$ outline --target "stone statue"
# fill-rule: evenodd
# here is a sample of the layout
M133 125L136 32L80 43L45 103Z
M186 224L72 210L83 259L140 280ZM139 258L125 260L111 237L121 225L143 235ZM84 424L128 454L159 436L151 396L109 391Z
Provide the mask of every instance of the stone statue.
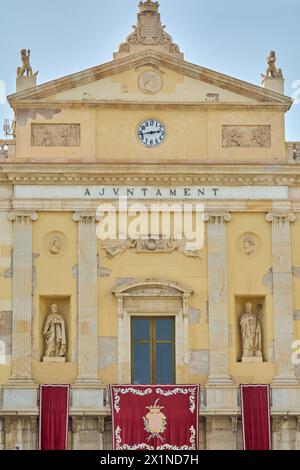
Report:
M65 322L62 316L58 312L58 308L56 304L52 304L51 307L51 312L48 316L46 320L43 332L43 335L45 339L45 356L44 361L50 358L61 358L65 358L66 354L66 341Z
M30 63L30 56L31 52L30 50L22 49L21 52L22 67L18 67L17 72L18 77L26 75L27 76L33 76L33 70Z
M283 79L282 69L277 69L276 64L276 55L275 51L270 51L270 52L267 58L268 67L266 73L265 77L268 78Z
M243 357L242 362L246 358L257 358L257 362L258 360L262 361L262 332L260 322L257 314L252 312L252 303L248 301L245 305L245 311L242 315L240 319L240 323L242 339L243 353Z

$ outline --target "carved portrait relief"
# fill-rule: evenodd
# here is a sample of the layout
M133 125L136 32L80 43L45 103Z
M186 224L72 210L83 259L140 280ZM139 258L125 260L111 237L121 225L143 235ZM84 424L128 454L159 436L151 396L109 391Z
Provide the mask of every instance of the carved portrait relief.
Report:
M32 124L31 131L31 145L41 147L76 147L80 146L80 124Z
M262 246L260 238L255 234L253 233L244 233L238 238L237 243L237 249L240 254L244 256L249 258L254 257L260 253Z
M236 147L247 148L271 148L271 126L266 125L266 126L261 125L255 126L230 126L224 125L222 129L222 144L223 148L232 148Z
M51 256L56 257L62 256L66 253L68 246L68 239L64 233L60 232L51 232L44 237L43 242L43 248L46 253Z
M149 94L154 94L158 93L161 89L163 85L163 80L161 76L158 72L152 71L146 71L141 74L138 81L140 90L144 93Z

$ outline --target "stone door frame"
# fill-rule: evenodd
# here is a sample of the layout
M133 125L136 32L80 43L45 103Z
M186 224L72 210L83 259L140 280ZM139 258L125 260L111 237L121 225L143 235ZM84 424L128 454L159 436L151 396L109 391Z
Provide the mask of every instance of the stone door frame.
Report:
M176 384L183 384L188 383L188 367L189 357L188 338L189 316L189 301L192 291L182 285L172 281L168 281L159 279L148 279L136 280L121 286L113 292L115 294L118 304L118 376L120 384L131 384L131 317L136 316L161 316L171 316L175 317L175 358L176 362L175 373Z

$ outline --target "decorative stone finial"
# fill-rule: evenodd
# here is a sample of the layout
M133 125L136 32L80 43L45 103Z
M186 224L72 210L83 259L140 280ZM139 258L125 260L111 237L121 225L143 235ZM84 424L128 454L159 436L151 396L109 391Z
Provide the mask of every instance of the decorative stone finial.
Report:
M178 45L173 43L172 37L164 31L166 26L162 25L159 10L159 3L148 0L147 1L139 3L139 10L137 22L137 25L133 26L134 31L127 37L126 41L120 45L118 52L113 55L115 59L126 56L131 53L139 52L146 48L151 48L160 52L170 54L176 58L183 59L183 54L181 53Z
M153 2L150 0L148 0L145 2L140 1L139 6L140 12L153 12L158 13L159 6L158 2Z

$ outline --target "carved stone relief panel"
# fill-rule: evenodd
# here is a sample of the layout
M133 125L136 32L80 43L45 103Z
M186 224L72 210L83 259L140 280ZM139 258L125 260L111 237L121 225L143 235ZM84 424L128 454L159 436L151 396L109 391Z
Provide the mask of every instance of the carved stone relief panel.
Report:
M224 125L222 129L222 144L223 148L241 147L246 148L267 148L271 147L271 126L267 125L247 126L230 126Z
M135 253L170 253L176 251L176 250L188 257L201 258L200 251L187 248L187 244L185 240L163 239L155 239L143 237L137 239L115 240L109 240L101 241L101 246L105 251L107 257L111 259L127 250L134 250Z
M31 146L48 147L80 147L80 124L32 124L31 131Z

